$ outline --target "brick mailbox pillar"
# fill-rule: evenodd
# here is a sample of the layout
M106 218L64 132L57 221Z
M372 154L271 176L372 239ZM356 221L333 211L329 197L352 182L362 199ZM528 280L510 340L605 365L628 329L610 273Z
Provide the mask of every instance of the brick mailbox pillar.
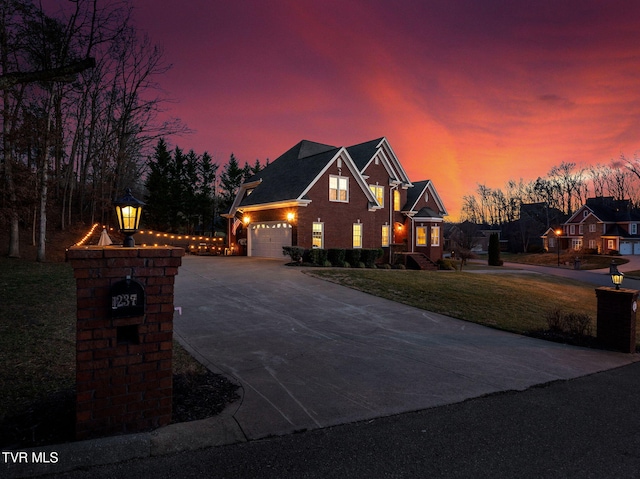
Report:
M70 248L67 256L74 270L77 286L76 386L76 438L81 439L149 430L169 423L172 415L172 361L174 297L174 280L184 254L183 248L161 247L78 246Z
M636 316L638 291L627 289L617 289L610 287L600 287L596 289L597 303L597 338L604 347L628 353L636 353Z

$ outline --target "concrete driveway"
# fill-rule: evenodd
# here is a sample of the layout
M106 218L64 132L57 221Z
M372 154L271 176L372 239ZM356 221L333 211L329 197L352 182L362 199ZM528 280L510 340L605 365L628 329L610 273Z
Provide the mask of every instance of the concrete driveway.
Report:
M582 376L635 362L635 356L560 345L499 331L388 301L305 275L300 268L284 267L284 261L239 257L196 257L186 256L176 280L175 305L182 307L182 315L175 314L174 326L176 338L212 371L225 374L241 385L242 400L233 405L230 412L249 440L450 404L486 394L508 390L522 390L537 384Z

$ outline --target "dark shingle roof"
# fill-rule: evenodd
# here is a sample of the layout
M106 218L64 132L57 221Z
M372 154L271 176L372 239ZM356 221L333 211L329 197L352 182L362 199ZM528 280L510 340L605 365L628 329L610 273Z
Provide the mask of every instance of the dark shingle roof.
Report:
M298 199L304 190L317 176L338 151L338 147L303 140L275 160L262 170L247 180L247 184L262 179L261 183L254 189L252 193L241 201L239 206L245 206L282 201Z
M412 209L419 198L422 194L429 180L422 180L424 181L413 182L413 188L410 188L407 192L407 201L405 205L402 209L404 211L408 211Z
M384 138L379 138L374 140L373 140L356 145L347 147L348 152L360 172L361 172L377 151L377 147Z

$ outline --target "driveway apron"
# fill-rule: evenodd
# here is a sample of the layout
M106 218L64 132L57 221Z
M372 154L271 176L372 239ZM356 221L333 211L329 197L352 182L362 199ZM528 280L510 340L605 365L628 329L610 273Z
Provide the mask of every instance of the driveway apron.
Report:
M175 304L183 313L174 317L175 336L189 351L212 371L225 374L240 385L241 400L231 405L231 412L249 440L324 427L449 404L492 393L508 390L523 390L533 385L577 377L628 364L636 360L635 356L568 346L515 335L385 300L306 275L301 268L284 266L283 261L242 257L196 257L186 256L176 278Z

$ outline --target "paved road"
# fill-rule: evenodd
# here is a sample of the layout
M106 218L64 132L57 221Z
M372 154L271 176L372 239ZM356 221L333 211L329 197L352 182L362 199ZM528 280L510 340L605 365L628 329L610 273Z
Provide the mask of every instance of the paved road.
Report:
M183 314L174 320L176 336L192 353L213 370L229 375L242 386L242 399L233 415L248 440L341 424L449 404L505 390L523 390L537 384L578 377L631 363L633 356L616 353L571 347L506 333L392 302L310 277L297 268L283 267L283 261L238 257L186 257L176 283L176 305L181 307Z

